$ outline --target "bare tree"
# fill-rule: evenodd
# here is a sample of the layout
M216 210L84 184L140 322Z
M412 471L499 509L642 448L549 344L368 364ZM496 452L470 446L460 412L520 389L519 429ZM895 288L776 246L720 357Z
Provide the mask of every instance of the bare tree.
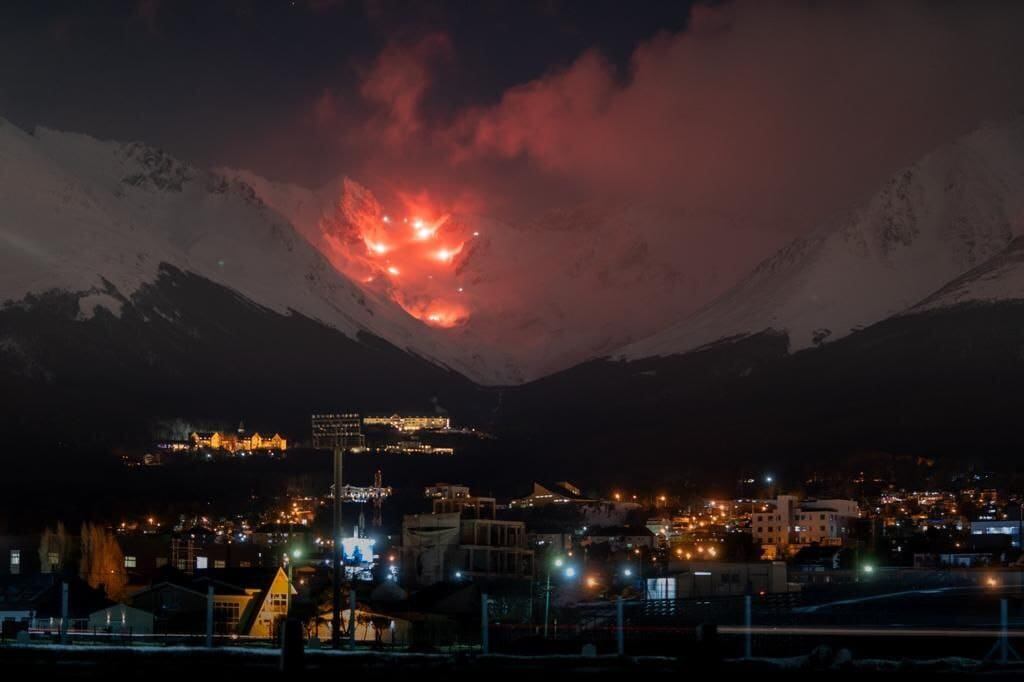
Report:
M90 523L83 523L81 531L81 550L80 575L92 588L103 588L109 598L117 600L123 596L127 580L127 576L124 565L124 556L115 536L102 526Z

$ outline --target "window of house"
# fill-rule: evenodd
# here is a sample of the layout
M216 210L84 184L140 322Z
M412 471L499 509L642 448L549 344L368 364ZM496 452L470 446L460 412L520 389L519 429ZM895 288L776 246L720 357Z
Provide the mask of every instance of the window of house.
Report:
M48 552L47 557L47 562L49 567L51 571L58 569L60 566L60 556L58 552Z
M15 575L20 574L21 558L21 554L20 550L10 550L10 574Z
M226 567L226 563L225 560L214 560L214 568L217 569L222 569Z
M240 614L239 604L236 602L222 602L214 601L214 618L215 622L236 624L239 622Z
M287 595L282 593L271 593L268 598L269 608L272 611L285 613L287 606Z
M135 556L126 555L124 558L124 568L137 568L137 557Z
M199 570L208 569L208 558L203 556L196 556L196 569Z

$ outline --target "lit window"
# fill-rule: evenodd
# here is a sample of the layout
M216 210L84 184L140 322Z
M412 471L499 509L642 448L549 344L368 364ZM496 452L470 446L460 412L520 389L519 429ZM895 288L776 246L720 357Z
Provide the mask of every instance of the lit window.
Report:
M196 556L196 569L199 570L208 569L208 558L203 556Z
M20 550L10 550L10 572L13 576L20 573L21 558L21 554Z
M134 556L130 556L126 555L124 558L124 568L137 568L137 558Z

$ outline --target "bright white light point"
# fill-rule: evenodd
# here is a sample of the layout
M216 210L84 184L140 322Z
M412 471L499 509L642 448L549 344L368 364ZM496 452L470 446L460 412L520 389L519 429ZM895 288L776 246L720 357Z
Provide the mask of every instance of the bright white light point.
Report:
M460 293L462 293L464 288L460 287L456 290Z
M390 266L387 268L387 272L393 275L398 275L399 273L399 269L394 266Z
M385 215L384 215L382 219L384 223L389 223L390 221L390 220L389 216Z
M428 239L433 233L427 228L417 228L417 237L422 240Z
M473 234L474 237L477 237L481 234L477 231L474 231Z
M423 227L423 222L421 219L417 218L413 220L413 227L417 229L419 229Z

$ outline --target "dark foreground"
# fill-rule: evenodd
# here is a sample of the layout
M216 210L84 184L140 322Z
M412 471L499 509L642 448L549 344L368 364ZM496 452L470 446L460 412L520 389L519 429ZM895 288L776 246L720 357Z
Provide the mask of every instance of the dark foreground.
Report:
M818 650L807 655L788 658L743 660L708 657L696 660L670 657L482 656L475 654L396 654L352 652L307 651L302 662L303 672L310 674L334 672L365 677L391 674L425 674L435 679L450 675L496 678L519 677L538 674L555 675L561 680L622 679L624 675L670 675L677 679L697 673L754 676L760 679L828 674L831 679L863 679L864 673L899 675L916 672L989 677L1018 677L1024 674L1024 663L999 664L959 658L940 658L932 660L849 660L828 650ZM168 675L201 674L204 678L216 673L274 676L281 674L279 653L268 649L207 649L188 647L140 647L42 646L32 645L0 647L0 667L6 680L57 673L62 678L97 678L126 673Z

